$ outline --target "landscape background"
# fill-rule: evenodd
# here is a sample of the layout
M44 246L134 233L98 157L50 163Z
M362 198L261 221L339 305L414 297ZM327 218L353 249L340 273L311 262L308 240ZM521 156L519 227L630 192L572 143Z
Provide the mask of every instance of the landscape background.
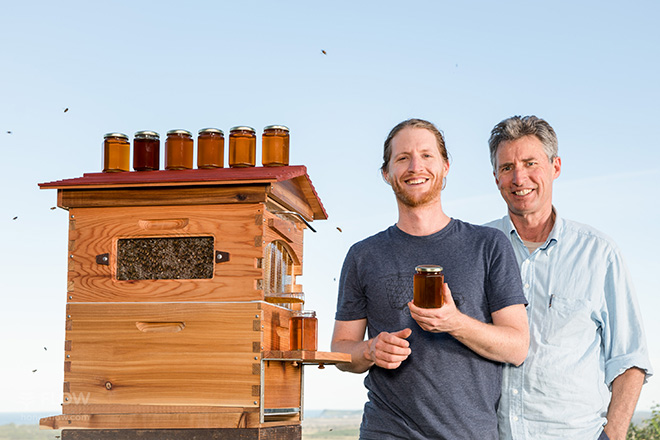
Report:
M78 1L29 1L4 4L0 16L0 147L2 157L0 223L2 229L0 339L0 411L61 413L67 241L67 215L56 206L56 191L40 191L36 184L101 171L101 144L104 132L156 130L163 136L170 129L228 128L248 124L260 131L266 124L284 124L291 128L291 164L304 164L329 215L328 221L313 223L318 233L306 233L303 283L307 308L318 311L320 350L329 350L335 308L337 281L345 253L352 244L396 222L396 206L390 189L380 178L382 143L390 128L405 118L419 117L434 121L445 133L452 164L442 202L448 215L478 224L505 215L505 207L495 189L487 149L488 133L497 122L514 114L535 114L548 120L558 132L563 168L555 187L555 204L562 216L593 225L610 235L622 249L637 287L653 364L660 365L658 272L660 239L655 232L659 223L660 142L656 133L660 114L658 1L466 1L423 1L408 5L394 1L336 2L272 1L221 2L115 1L102 3ZM361 375L307 368L304 401L307 409L360 410L366 398ZM660 400L660 381L653 377L643 390L637 409L647 411Z

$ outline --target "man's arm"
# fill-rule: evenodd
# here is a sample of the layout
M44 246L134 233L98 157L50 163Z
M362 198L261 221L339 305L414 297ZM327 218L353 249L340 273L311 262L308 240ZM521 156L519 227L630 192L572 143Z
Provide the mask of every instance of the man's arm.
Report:
M615 378L612 383L612 395L607 414L607 423L604 430L610 440L625 440L627 433L645 378L646 374L643 370L634 367L627 370Z
M444 284L444 295L445 303L441 308L433 309L426 309L415 306L412 302L408 304L413 317L424 330L431 332L447 332L476 353L491 360L519 365L525 360L529 346L529 331L526 311L523 304L509 306L492 313L492 324L484 323L462 313L457 309L447 284Z
M409 342L405 340L411 333L411 329L406 329L393 333L382 332L374 338L364 341L367 319L349 321L336 321L330 349L335 352L350 353L353 361L349 364L336 364L340 370L358 373L365 372L374 364L384 368L392 369L397 368L410 354Z

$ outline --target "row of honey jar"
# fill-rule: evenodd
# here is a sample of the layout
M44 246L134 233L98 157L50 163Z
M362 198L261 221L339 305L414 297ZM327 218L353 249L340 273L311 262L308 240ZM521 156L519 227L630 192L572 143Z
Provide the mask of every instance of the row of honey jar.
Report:
M247 126L237 126L230 129L228 147L228 167L256 167L256 133L254 128ZM193 169L194 142L192 132L185 130L177 129L168 131L165 143L165 169L170 170ZM201 169L224 168L225 139L223 130L215 128L205 128L198 131L197 146L197 168ZM282 125L269 125L264 128L262 136L262 166L287 166L289 162L289 129ZM138 171L159 170L160 156L160 135L154 131L139 131L134 134L133 149L133 170ZM104 136L103 149L103 172L115 172L130 171L130 144L128 136L122 133L108 133Z

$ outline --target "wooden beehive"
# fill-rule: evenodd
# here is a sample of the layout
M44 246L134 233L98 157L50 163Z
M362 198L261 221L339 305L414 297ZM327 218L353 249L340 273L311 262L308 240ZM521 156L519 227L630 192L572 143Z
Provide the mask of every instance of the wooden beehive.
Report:
M289 350L289 320L292 309L300 308L302 303L274 304L266 301L271 294L303 292L294 279L302 273L303 232L313 220L328 218L303 166L288 167L86 174L78 178L40 184L41 188L58 189L58 206L69 211L69 234L63 414L40 420L43 428L126 429L255 429L296 425L298 437L302 411L303 364L328 364L350 361L349 354ZM287 262L285 280L274 278L272 255L284 255Z

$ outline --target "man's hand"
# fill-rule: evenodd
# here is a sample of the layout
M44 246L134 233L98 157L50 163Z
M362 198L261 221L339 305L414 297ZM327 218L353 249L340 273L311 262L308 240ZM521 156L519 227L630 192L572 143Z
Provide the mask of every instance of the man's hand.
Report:
M461 326L461 319L464 315L457 309L448 285L444 283L443 293L444 303L443 307L430 309L417 307L412 301L408 303L412 318L416 321L423 330L436 333L443 332L452 332L458 330Z
M409 327L393 333L383 332L368 341L364 353L365 358L373 362L377 366L388 369L396 369L407 359L411 352L407 338L411 335L412 331Z

